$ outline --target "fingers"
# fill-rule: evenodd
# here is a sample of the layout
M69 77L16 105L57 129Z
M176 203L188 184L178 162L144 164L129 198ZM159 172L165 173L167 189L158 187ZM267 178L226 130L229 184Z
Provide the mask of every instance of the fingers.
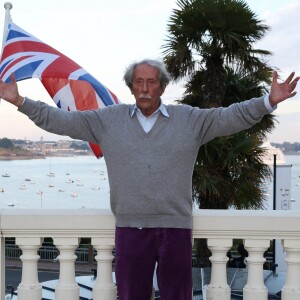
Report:
M291 84L295 86L296 86L300 78L300 77L296 77L292 82Z
M294 97L297 93L296 91L291 93L289 93L291 94L287 97L290 98Z
M288 83L289 84L292 80L295 74L295 72L292 72L287 78L285 81L285 83Z
M297 85L299 78L300 77L296 77L290 84L289 82L289 91L290 93L293 92Z
M16 84L16 81L13 71L10 76L11 82L11 83Z
M273 78L272 83L277 83L278 78L278 74L277 71L274 71L273 74Z

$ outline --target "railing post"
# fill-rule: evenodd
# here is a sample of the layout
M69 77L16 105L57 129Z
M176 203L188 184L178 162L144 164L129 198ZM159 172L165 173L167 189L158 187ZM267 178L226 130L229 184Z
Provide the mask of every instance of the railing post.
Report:
M245 239L245 248L248 252L249 256L246 260L248 264L248 276L247 283L243 290L243 300L268 300L268 291L264 283L263 270L263 266L265 259L263 256L264 252L269 248L270 244L270 240L255 240Z
M208 248L212 251L212 256L209 258L212 264L211 276L211 280L206 292L207 299L212 300L231 300L231 289L227 283L227 279L226 264L228 261L227 252L232 246L232 239L207 239Z
M79 287L75 280L75 261L77 257L74 253L79 243L79 239L70 237L69 238L63 237L59 237L53 238L53 242L58 249L60 254L57 258L60 263L60 267L59 280L55 290L55 300L67 300L65 299L73 300L79 300Z
M96 282L93 289L93 300L116 300L117 294L116 286L113 282L112 277L112 262L113 258L112 251L114 247L114 238L92 238L92 243L97 251L97 255L95 258L97 262L97 277Z
M18 287L18 300L41 300L42 296L42 287L38 281L37 266L37 262L40 256L36 253L41 246L42 242L42 238L34 237L30 238L22 237L16 237L16 243L20 248L22 250L22 254L20 258L22 262L22 277L21 282Z
M282 289L282 300L300 300L300 284L299 280L300 276L300 240L284 240L283 245L287 253L286 259L287 267L286 283Z
M5 281L5 239L4 237L0 237L0 299L4 299L5 295L5 288L6 290Z

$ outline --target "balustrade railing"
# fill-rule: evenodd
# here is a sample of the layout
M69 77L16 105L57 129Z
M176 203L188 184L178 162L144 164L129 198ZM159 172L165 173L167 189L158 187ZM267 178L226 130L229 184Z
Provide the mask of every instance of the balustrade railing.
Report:
M16 243L23 253L20 257L22 264L22 278L18 290L18 300L40 300L42 296L41 284L38 280L37 272L38 252L44 238L51 237L59 253L57 259L60 265L60 270L58 283L55 289L55 299L60 300L66 299L75 300L79 299L79 287L75 280L75 253L81 238L91 238L91 242L97 253L95 259L97 263L98 275L93 288L93 300L116 300L117 296L116 287L113 281L112 272L113 250L114 246L115 220L110 211L104 210L40 210L3 209L0 214L1 241L0 246L0 300L5 298L5 237L15 238ZM268 211L200 210L193 213L193 238L206 238L208 246L212 253L210 258L211 264L211 279L206 290L206 297L210 300L231 300L231 291L227 278L226 267L228 259L227 254L232 245L234 239L242 239L248 253L247 262L248 275L246 284L243 289L243 300L268 300L268 291L264 283L263 272L264 254L273 239L281 240L286 254L286 281L282 289L281 300L300 300L300 211Z

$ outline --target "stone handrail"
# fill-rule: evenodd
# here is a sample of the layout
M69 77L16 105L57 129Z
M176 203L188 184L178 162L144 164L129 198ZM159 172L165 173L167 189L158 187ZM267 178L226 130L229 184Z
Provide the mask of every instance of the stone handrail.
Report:
M79 288L75 280L75 263L76 257L74 253L82 237L91 238L92 244L97 251L97 268L101 270L101 276L99 272L93 290L93 300L116 300L116 288L112 279L112 251L114 247L115 220L110 211L86 209L78 210L52 210L36 209L14 209L3 209L0 214L1 243L0 248L1 262L0 281L0 299L4 299L5 289L5 237L16 237L16 244L22 249L22 278L18 290L18 300L37 300L42 298L42 291L37 275L37 262L39 258L37 252L45 237L52 237L54 243L59 250L60 274L58 283L55 290L55 299L79 299ZM206 292L207 299L214 300L230 300L230 288L227 283L226 273L227 251L231 248L233 239L243 239L245 247L249 254L247 259L248 269L248 276L247 283L243 290L243 299L267 300L268 292L264 284L263 275L264 252L270 245L270 241L274 239L281 240L286 254L287 274L281 297L285 300L300 299L300 211L256 211L216 210L196 210L193 216L193 238L205 238L212 253L210 258L212 265L211 272L211 280Z

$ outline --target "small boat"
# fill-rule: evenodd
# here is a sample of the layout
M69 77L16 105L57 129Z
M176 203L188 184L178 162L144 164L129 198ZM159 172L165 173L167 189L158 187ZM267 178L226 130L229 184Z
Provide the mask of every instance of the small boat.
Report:
M4 188L0 188L0 192L4 193L3 192L5 191Z
M66 192L62 189L57 190L60 192Z
M77 183L76 186L84 186L84 184L82 183Z
M19 187L19 189L24 190L28 189L27 188L25 184L21 184Z
M72 193L71 196L74 197L78 197L78 194L76 193Z
M30 178L26 178L25 181L30 182L32 180Z
M38 193L36 194L40 194L40 195L44 192L40 190L36 192Z
M6 173L1 175L3 176L1 177L10 177L10 175Z
M74 183L74 181L70 179L68 179L67 178L66 183Z
M92 187L92 190L100 190L100 187Z
M50 184L50 185L47 187L52 188L55 186Z
M8 206L12 207L16 205L13 203L8 203Z
M51 172L46 175L49 177L55 177L55 173Z

